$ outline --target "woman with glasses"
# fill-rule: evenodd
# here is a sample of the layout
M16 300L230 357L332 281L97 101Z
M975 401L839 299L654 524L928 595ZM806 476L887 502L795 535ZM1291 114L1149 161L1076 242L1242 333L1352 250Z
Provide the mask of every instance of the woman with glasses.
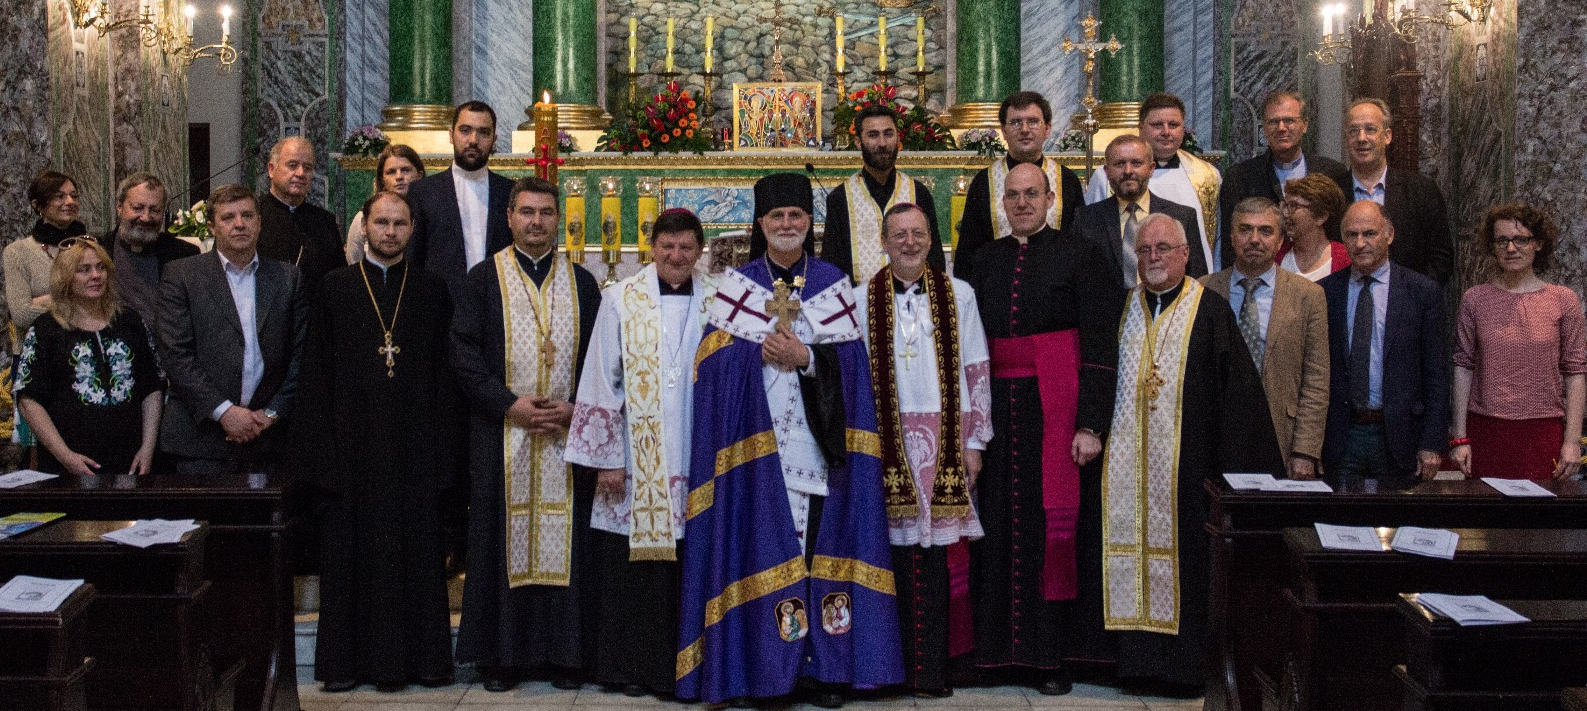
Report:
M405 196L412 184L425 176L422 160L415 150L408 146L400 144L390 144L378 155L374 181L374 192L390 191ZM354 216L348 228L345 249L346 258L349 265L357 264L364 259L366 241L365 214L361 211Z
M19 410L40 442L38 470L55 473L147 474L150 470L162 405L162 385L146 326L134 311L120 308L114 287L114 267L104 249L90 238L72 238L62 241L50 269L49 318L39 318L26 333L16 369L15 392Z
M1321 173L1312 173L1302 178L1287 181L1280 205L1287 239L1276 254L1275 260L1282 269L1299 274L1315 282L1332 273L1347 268L1351 263L1347 250L1338 240L1340 220L1346 206L1344 194L1332 179Z
M1466 476L1547 480L1573 477L1580 467L1582 416L1587 393L1587 330L1580 301L1570 288L1547 283L1537 275L1549 270L1559 234L1553 222L1542 210L1523 204L1497 206L1486 214L1479 233L1479 249L1496 262L1493 278L1464 292L1457 316L1452 418L1451 456Z

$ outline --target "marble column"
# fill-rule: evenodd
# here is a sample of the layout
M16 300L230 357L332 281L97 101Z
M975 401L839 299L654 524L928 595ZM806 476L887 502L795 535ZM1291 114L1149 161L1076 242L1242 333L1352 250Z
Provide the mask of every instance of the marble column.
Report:
M1123 46L1122 51L1099 62L1099 97L1103 103L1098 112L1104 128L1125 128L1137 125L1139 104L1147 95L1164 90L1164 0L1099 0L1100 35L1116 36Z
M1016 0L958 0L956 12L956 104L948 110L947 123L954 129L997 127L997 107L1007 95L1020 90L1021 16L1020 3Z
M599 29L597 0L537 0L533 3L532 28L534 95L537 101L541 91L549 91L557 107L558 127L572 131L605 129L610 123L610 116L598 105L598 84L600 80L597 44ZM532 130L532 119L519 126L520 131ZM532 109L532 104L524 109L527 115Z
M393 142L408 143L421 152L451 152L444 137L435 134L449 130L452 96L452 0L389 0L389 102L382 110L383 121L379 128L392 135Z

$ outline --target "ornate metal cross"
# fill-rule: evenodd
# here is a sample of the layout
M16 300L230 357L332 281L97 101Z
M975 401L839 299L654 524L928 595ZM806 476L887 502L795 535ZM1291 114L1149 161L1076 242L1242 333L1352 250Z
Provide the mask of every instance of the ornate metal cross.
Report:
M1086 171L1088 176L1093 169L1094 153L1093 138L1100 128L1099 123L1095 117L1095 109L1099 102L1095 95L1096 81L1096 56L1099 52L1106 51L1115 56L1124 46L1111 34L1107 43L1098 41L1099 34L1097 29L1101 23L1089 12L1081 24L1083 31L1082 42L1076 43L1066 35L1061 45L1062 50L1067 54L1078 51L1084 55L1083 71L1086 77L1087 91L1082 103L1086 110L1086 117L1082 123L1082 130L1087 136L1087 148Z
M393 336L391 332L387 331L384 337L384 346L377 348L377 352L385 355L385 363L388 368L388 378L394 378L395 355L401 353L401 348L393 344Z
M780 279L774 282L773 298L766 302L766 310L777 318L775 326L778 330L782 330L785 325L790 332L801 311L799 295L793 293L791 287ZM796 285L802 287L802 280L796 277Z

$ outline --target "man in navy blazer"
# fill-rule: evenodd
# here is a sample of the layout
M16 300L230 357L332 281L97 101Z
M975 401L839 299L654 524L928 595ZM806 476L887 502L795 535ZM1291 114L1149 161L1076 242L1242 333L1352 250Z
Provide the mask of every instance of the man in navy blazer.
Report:
M407 194L413 208L414 230L406 255L412 262L441 277L455 296L468 270L512 243L507 222L508 198L514 181L488 170L486 166L495 144L496 114L489 105L480 101L468 101L454 109L449 137L454 150L454 163L448 170L437 172L414 183Z
M169 397L160 425L160 448L174 459L177 472L199 474L269 471L278 465L287 445L280 421L291 413L306 334L307 316L302 273L291 264L259 256L257 246L261 225L258 197L240 185L221 185L206 200L215 250L167 264L160 285L156 334L161 362L170 382Z
M1148 185L1155 166L1150 145L1137 134L1124 134L1113 139L1106 149L1104 171L1112 189L1111 197L1080 207L1075 224L1082 238L1092 241L1106 253L1115 285L1123 291L1134 287L1137 279L1137 263L1133 245L1134 229L1149 214L1163 213L1181 222L1189 236L1199 234L1194 209L1151 194ZM1193 279L1210 273L1202 249L1192 248L1185 273ZM1134 225L1129 220L1133 205Z
M1330 401L1323 453L1325 477L1336 485L1373 478L1386 488L1405 488L1435 475L1446 447L1450 376L1445 333L1444 301L1441 289L1432 279L1388 259L1396 232L1384 208L1368 199L1353 203L1342 219L1343 241L1352 258L1352 267L1321 279L1328 306L1331 365Z

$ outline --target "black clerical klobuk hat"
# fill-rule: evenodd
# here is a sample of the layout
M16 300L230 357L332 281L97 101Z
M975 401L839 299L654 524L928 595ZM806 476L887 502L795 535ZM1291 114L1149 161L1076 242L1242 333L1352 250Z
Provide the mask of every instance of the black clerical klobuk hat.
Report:
M759 179L754 186L754 221L751 232L749 258L753 260L764 254L767 248L767 240L758 220L774 209L785 207L799 207L811 215L811 226L807 233L803 249L808 254L814 254L814 214L811 182L806 175L798 173L775 173Z

